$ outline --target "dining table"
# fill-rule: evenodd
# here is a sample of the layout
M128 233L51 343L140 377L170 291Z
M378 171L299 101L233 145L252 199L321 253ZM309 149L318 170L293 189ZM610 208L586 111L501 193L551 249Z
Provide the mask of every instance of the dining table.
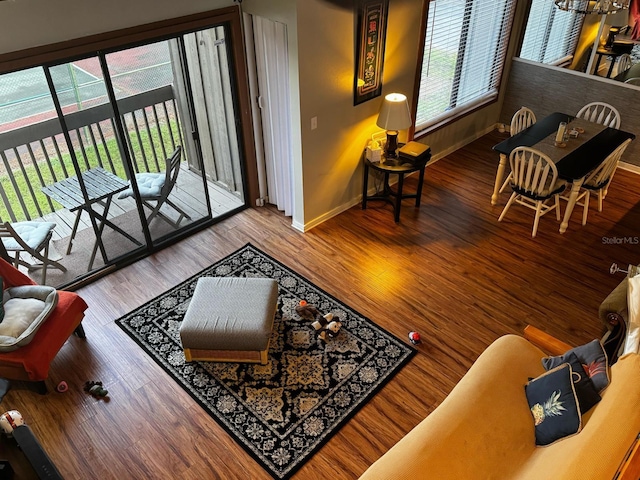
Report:
M616 148L628 139L635 139L635 134L588 121L562 112L554 112L525 129L494 146L493 150L499 153L500 159L491 200L492 206L497 204L499 192L510 153L516 148L522 146L531 147L549 156L556 165L558 176L572 185L563 219L559 230L561 234L567 230L570 218L582 185L588 174L601 164ZM567 122L567 132L574 130L579 132L575 138L570 136L558 145L555 140L560 122Z
M83 172L80 177L74 176L56 182L41 189L45 194L60 204L71 212L76 212L76 217L69 240L67 255L71 252L73 241L77 232L82 211L88 212L96 237L87 271L91 271L98 250L100 250L104 263L107 264L107 257L102 238L102 232L106 226L138 245L142 245L139 241L109 220L108 216L113 197L117 193L129 188L129 183L116 175L100 167L95 167Z

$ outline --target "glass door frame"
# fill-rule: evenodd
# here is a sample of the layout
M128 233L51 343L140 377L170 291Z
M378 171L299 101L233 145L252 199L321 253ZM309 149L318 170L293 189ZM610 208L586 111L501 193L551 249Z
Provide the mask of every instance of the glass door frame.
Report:
M47 67L91 56L101 55L138 45L178 37L185 34L212 27L225 26L229 41L229 70L233 80L234 94L233 98L236 111L236 129L239 141L238 147L241 153L241 167L244 189L244 205L215 218L209 216L195 222L180 230L178 234L155 244L149 242L146 249L139 249L132 255L101 271L89 272L64 287L70 289L80 287L96 278L135 261L166 246L174 243L200 230L216 223L252 205L251 198L258 198L258 178L253 145L253 131L251 127L251 110L242 29L241 13L239 5L139 26L89 36L77 39L0 55L0 74L35 67ZM78 158L74 158L74 168L78 167ZM126 160L131 161L127 153ZM202 157L197 160L202 164Z

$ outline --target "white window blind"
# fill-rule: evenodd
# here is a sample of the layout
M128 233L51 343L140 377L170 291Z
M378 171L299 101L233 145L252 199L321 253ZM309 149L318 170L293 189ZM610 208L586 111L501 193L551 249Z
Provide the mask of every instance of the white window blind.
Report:
M416 122L416 130L421 130L474 107L496 96L501 75L512 25L515 0L431 0L429 4Z
M552 65L558 65L572 60L582 28L583 15L578 14L558 9L551 0L533 0L526 26L520 57L529 60Z

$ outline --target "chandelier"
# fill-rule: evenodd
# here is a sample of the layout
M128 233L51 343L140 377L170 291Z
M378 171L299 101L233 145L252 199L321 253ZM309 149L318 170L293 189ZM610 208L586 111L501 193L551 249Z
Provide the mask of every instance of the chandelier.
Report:
M620 10L629 9L630 4L630 0L554 0L555 5L560 9L566 11L581 14L598 14L600 15L613 14Z

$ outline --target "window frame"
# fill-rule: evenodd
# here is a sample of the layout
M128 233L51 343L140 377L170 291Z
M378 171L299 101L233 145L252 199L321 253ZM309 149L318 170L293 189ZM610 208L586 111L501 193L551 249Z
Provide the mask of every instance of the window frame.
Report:
M545 62L544 57L547 51L549 38L552 32L554 26L554 22L559 19L558 15L563 11L556 8L549 9L550 15L546 22L545 32L542 43L542 49L537 55L536 59L522 57L522 51L526 37L527 29L533 8L533 3L537 0L532 0L529 4L522 28L522 40L520 43L517 54L521 58L531 61L547 65L558 66L563 66L571 64L575 57L586 15L574 14L574 21L568 32L564 32L563 39L565 42L569 34L575 35L573 47L566 54L551 62ZM577 34L571 33L575 30ZM545 2L549 0L539 0ZM570 12L563 12L568 14Z
M433 0L424 0L422 7L418 55L419 60L416 71L412 107L413 124L409 132L409 137L417 139L446 126L498 100L501 84L508 58L512 37L513 29L516 25L518 1L514 0L511 7L510 18L503 17L503 21L510 20L511 25L506 35L506 40L504 48L504 56L501 68L494 73L495 92L488 94L456 107L456 111L451 111L443 119L441 114L433 118L436 119L416 129L416 122L421 81L424 64L425 45L427 34L427 28L429 21L429 6ZM456 76L461 71L458 67L458 61L456 61ZM473 2L473 0L466 0L466 2ZM496 50L501 47L497 44Z

